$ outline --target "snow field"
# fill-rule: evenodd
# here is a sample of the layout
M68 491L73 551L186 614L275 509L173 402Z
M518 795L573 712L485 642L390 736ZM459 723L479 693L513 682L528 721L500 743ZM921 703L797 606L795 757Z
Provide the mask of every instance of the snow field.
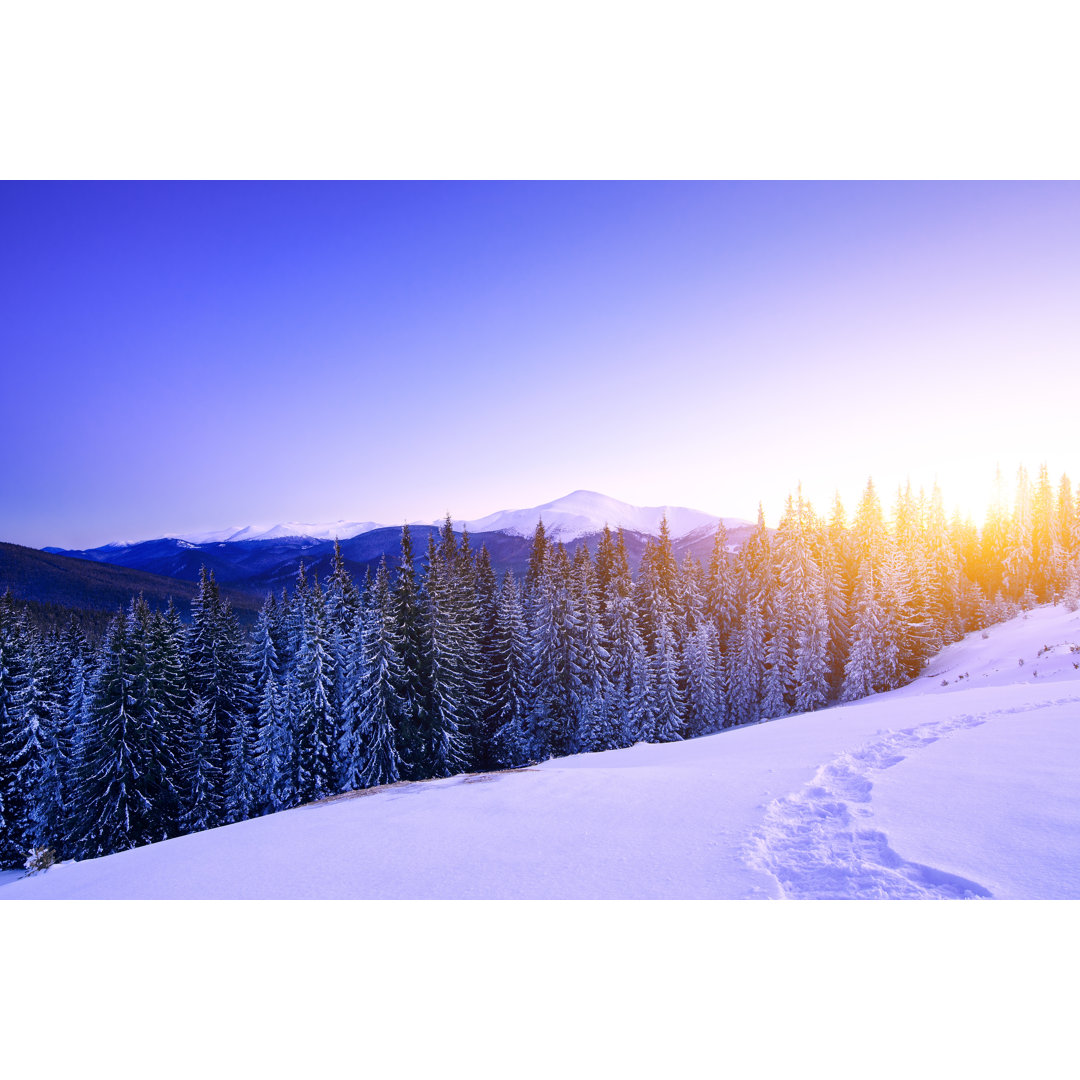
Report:
M854 703L680 743L655 744L555 760L528 769L388 786L78 864L68 863L0 887L2 898L606 898L1080 898L1080 799L1080 675L1071 646L1080 641L1080 614L1046 607L949 646L907 687Z

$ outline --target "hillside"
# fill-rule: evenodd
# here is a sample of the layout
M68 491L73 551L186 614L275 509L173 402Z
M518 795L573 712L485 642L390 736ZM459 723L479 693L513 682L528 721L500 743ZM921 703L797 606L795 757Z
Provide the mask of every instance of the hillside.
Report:
M1074 794L1080 751L1080 614L1046 606L945 648L920 678L902 689L845 705L680 743L646 745L555 760L514 772L468 775L366 791L80 864L66 864L0 888L2 898L1080 898L1080 808Z
M164 609L171 599L183 616L187 616L190 602L198 590L193 582L163 576L143 570L100 563L0 542L0 594L9 589L17 600L33 602L32 610L47 611L56 616L56 609L72 609L83 612L112 613L127 606L133 596L142 594L153 609ZM262 598L237 589L224 589L224 593L245 623L252 621Z

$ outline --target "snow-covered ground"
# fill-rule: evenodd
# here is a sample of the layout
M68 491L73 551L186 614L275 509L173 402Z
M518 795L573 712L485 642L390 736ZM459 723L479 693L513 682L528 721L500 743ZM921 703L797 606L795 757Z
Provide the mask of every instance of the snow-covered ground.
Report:
M565 758L525 770L393 785L95 860L56 866L44 874L0 883L0 898L1080 898L1080 614L1048 606L950 646L908 687L859 702L689 741Z

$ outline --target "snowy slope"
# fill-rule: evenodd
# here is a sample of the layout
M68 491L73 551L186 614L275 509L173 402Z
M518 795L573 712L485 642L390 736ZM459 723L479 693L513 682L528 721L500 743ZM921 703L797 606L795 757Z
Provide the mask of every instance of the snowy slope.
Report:
M1080 799L1080 667L1080 614L1046 607L948 647L932 662L923 678L897 691L847 705L676 744L652 745L552 761L531 769L386 787L80 864L63 864L42 875L0 884L0 898L318 898L799 898L822 897L911 898L1080 898Z
M704 512L683 507L637 507L595 492L579 490L557 500L529 509L500 511L479 519L455 524L459 529L463 523L472 532L505 532L520 536L532 536L538 521L543 520L546 533L555 539L566 541L599 532L607 525L613 530L622 528L648 535L658 535L662 517L667 516L669 530L673 539L678 539L706 526L712 532L720 518ZM749 524L739 519L724 519L726 527Z

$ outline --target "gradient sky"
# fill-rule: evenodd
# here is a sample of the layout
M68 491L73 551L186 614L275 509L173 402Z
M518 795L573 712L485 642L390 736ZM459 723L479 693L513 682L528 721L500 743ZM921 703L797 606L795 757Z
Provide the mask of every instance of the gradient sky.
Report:
M1020 463L1080 479L1080 185L1071 183L166 184L0 184L0 338L4 463L0 471L0 539L35 546L78 547L250 523L368 519L390 523L531 506L586 487L641 505L671 503L752 519L760 499L772 524L798 481L822 512L838 489L851 510L869 474L887 498L907 476L917 486L941 480L948 503L981 515L998 462L1010 481Z

